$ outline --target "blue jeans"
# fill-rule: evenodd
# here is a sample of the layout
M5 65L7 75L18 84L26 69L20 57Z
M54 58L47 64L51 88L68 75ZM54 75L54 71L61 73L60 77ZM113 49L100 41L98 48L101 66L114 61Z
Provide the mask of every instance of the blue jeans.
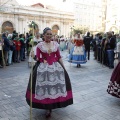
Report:
M23 60L24 58L24 48L21 48L20 51L20 59Z
M109 67L112 68L114 67L114 50L107 50L108 57Z
M8 55L8 63L11 64L12 63L12 59L13 51L9 50Z

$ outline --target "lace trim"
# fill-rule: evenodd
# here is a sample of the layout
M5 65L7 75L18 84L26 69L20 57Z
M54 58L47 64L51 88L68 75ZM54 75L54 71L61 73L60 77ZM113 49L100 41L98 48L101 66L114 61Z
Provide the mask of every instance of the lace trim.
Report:
M37 46L42 52L47 53L48 53L48 49L46 48L44 44L46 43L44 42L40 42ZM59 46L59 44L55 41L51 41L53 45L52 50L51 48L52 52L56 52Z
M59 97L66 97L67 96L67 92L64 94L60 93L55 95L56 96L52 95L54 96L50 95L44 95L44 98L43 96L39 96L35 95L35 98L39 100L42 100L46 98L53 99L57 99Z
M54 63L51 65L50 65L47 63L41 63L38 67L37 72L45 72L43 71L53 72L58 70L59 71L63 71L63 68L59 65L61 64L59 64L55 62L56 63Z
M75 46L72 54L75 55L84 55L84 50L82 46L78 47Z

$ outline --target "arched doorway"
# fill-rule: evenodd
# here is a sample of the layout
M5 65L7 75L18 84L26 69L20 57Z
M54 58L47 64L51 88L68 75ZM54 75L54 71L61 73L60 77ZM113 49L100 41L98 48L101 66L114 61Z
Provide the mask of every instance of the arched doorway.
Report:
M112 26L110 29L110 31L114 31L114 33L119 33L119 31L117 27L116 26Z
M52 28L52 32L54 35L58 35L59 29L58 25L54 25Z
M13 24L11 22L7 21L3 23L2 26L2 33L8 31L10 33L12 33L14 29Z

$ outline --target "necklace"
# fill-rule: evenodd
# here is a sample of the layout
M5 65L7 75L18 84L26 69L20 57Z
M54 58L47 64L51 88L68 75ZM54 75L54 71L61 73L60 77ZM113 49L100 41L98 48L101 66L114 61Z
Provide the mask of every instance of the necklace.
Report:
M52 51L51 47L52 49L52 45L51 42L47 43L48 42L45 42L45 46L47 50L47 52L49 55L49 57Z

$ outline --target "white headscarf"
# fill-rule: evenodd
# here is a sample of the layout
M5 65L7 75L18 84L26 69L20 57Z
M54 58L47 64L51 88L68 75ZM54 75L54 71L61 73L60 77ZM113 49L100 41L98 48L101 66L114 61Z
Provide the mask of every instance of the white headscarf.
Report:
M12 38L12 34L8 34L8 36L6 36Z

